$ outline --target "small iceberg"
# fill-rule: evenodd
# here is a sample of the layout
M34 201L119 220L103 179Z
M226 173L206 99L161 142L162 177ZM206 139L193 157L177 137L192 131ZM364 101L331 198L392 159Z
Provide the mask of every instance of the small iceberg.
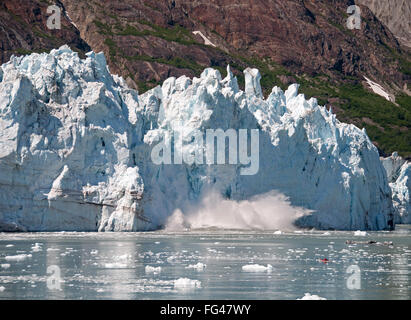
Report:
M246 265L242 267L242 270L245 272L272 272L273 266L269 264L267 264L267 266L260 265L256 264L252 264L250 265Z
M305 293L304 297L297 299L298 300L328 300L325 298L321 297L317 295L312 295L309 293Z
M180 289L201 288L201 281L197 280L192 280L188 278L180 278L174 281L174 287Z

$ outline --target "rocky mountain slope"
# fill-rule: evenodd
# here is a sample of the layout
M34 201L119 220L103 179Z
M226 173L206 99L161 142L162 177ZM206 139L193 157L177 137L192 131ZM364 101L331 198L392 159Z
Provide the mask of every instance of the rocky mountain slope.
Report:
M366 6L371 9L376 16L384 23L403 45L411 48L411 2L407 0L392 0L388 1L384 0L358 0L358 4L359 3Z
M19 55L28 54L34 52L47 52L62 45L67 44L75 50L83 54L91 49L84 40L80 37L80 33L64 14L61 19L62 26L61 30L49 30L46 25L47 21L47 9L48 5L45 1L29 0L2 0L0 3L0 63L6 62L10 59L11 55Z
M95 52L104 51L111 71L124 77L128 85L142 92L154 87L171 76L199 76L205 67L214 67L223 73L227 64L231 65L233 73L238 77L240 87L244 89L244 78L242 72L246 67L258 67L262 75L262 89L267 96L273 85L285 86L298 81L301 85L301 90L308 98L314 96L333 110L341 120L366 128L369 135L383 154L398 151L405 157L411 156L411 101L409 87L411 77L410 56L401 46L390 30L381 23L367 7L362 6L362 24L360 30L350 30L346 28L347 8L355 1L317 0L269 0L261 1L239 0L234 2L226 0L200 1L159 0L91 1L61 0L59 4L78 28L81 37ZM379 85L392 101L375 94L363 76ZM39 1L43 6L54 1ZM58 34L51 31L54 37L61 38ZM20 1L20 7L25 7L24 1ZM61 41L70 42L62 36ZM14 12L17 16L25 14Z

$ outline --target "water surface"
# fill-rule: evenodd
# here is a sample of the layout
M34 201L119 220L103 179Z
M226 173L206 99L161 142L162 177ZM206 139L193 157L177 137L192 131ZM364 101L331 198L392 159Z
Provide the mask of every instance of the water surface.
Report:
M354 232L320 231L310 231L275 234L271 231L219 231L207 230L172 233L163 231L143 233L0 233L0 299L248 299L298 299L308 293L329 299L411 299L411 293L411 226L403 226L392 232L369 232L364 236L354 235ZM345 271L353 264L360 268L361 288L352 290L346 287L350 274ZM271 265L273 269L260 272L245 272L242 267L249 264ZM372 244L346 244L346 240L365 241L374 240L379 242L392 241L394 245ZM47 270L51 266L50 272L55 272L56 265L60 271L60 290ZM186 267L202 263L207 266L202 270ZM156 273L146 271L146 266L158 268ZM320 259L329 259L326 264ZM190 279L176 282L180 278Z

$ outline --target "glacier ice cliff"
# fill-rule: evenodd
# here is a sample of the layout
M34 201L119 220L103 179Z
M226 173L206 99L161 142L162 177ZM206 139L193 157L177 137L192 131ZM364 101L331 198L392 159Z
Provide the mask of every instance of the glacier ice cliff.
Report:
M276 86L265 100L260 85L260 73L255 69L245 69L245 91L240 90L236 79L228 68L227 76L223 80L219 71L208 68L197 78L169 78L163 84L141 95L127 87L123 79L110 74L103 54L89 53L83 61L66 46L46 53L14 58L0 67L0 231L131 231L150 230L162 227L176 209L182 210L199 202L208 190L219 193L226 199L238 201L275 191L288 198L292 206L308 209L310 213L295 220L297 226L323 229L362 230L390 229L394 227L394 211L387 176L378 154L365 131L339 121L313 98L307 101L298 91L298 85L292 85L284 92ZM151 159L151 150L166 133L178 130L182 125L189 140L191 130L222 129L259 129L259 172L254 175L240 175L243 164L209 165L168 164L156 165ZM184 146L194 152L202 146L191 143ZM408 168L398 179L410 173Z
M411 200L410 196L411 192L411 163L406 161L395 152L389 157L381 159L383 165L387 172L388 181L392 191L392 196L395 213L395 222L399 224L411 224Z

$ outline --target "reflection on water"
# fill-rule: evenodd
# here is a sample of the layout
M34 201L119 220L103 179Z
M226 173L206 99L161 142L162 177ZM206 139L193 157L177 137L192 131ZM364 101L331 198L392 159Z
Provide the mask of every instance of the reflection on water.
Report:
M371 232L364 236L357 236L352 232L326 232L280 233L253 231L212 231L128 233L56 233L0 234L0 299L295 299L303 297L306 292L330 299L411 299L410 277L411 273L411 226L403 226L392 232ZM350 276L356 275L347 273L347 268L353 265L359 267L360 290L350 290L347 285ZM46 272L50 266L57 266L61 273L57 280L61 290L54 290L52 279L56 274ZM376 240L378 244L367 244L368 240ZM354 244L346 244L346 240L355 240ZM385 241L392 241L393 245L382 244ZM246 265L259 265L242 269ZM206 264L204 268L197 263ZM269 263L273 268L266 268Z

